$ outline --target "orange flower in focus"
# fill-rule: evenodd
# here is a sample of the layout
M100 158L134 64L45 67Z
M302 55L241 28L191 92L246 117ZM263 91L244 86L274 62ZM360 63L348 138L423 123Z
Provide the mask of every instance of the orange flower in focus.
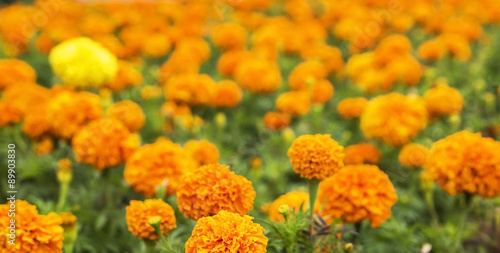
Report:
M185 74L172 77L165 85L165 95L167 99L173 101L177 103L185 103L191 105L196 105L200 106L205 105L209 105L213 100L213 94L215 83L209 75L203 74Z
M143 77L141 73L130 63L125 61L118 61L118 70L116 78L112 81L105 85L114 91L120 91L128 87L134 87L140 85L143 81Z
M312 85L312 92L311 90L312 96L312 102L315 103L319 104L323 104L329 101L333 96L335 91L334 87L328 80L324 79L325 80L320 80L316 82Z
M319 186L318 197L315 206L317 212L323 207L321 215L327 217L331 220L337 218L341 218L345 221L350 222L360 222L368 219L371 223L371 227L378 227L391 216L391 208L397 201L397 197L396 192L388 176L375 165L348 165L330 177L322 181Z
M305 211L308 207L309 196L307 193L295 191L292 191L283 195L282 195L272 202L269 207L267 211L271 220L277 222L281 222L285 221L284 216L279 212L279 208L283 205L285 205L294 210L295 213L298 213L300 208Z
M459 113L462 109L464 105L464 99L459 90L448 86L446 83L440 83L435 86L427 91L424 95L424 99L426 103L427 109L429 113L434 116L438 116L454 114Z
M217 70L221 75L231 77L233 76L240 63L246 59L252 57L251 55L248 51L242 50L229 50L231 51L224 52L219 58L217 64Z
M113 104L108 108L107 113L107 117L115 119L119 121L132 132L135 132L142 128L145 122L145 117L144 113L139 105L134 102L130 100L125 100Z
M299 174L301 177L309 179L318 179L320 180L329 177L339 170L344 166L343 159L344 161L344 148L340 145L328 135L315 134L317 135L303 135L294 140L287 153L289 157L295 173Z
M429 149L424 146L420 144L414 143L409 143L405 145L404 145L402 149L400 151L398 158L399 163L403 166L405 167L416 168L423 166L425 164L429 151Z
M243 89L247 90L253 93L270 93L276 91L280 87L282 79L280 70L278 65L274 63L264 60L255 58L251 58L243 61L239 64L235 71L235 75L234 76L237 83L241 85Z
M36 73L34 69L29 65L25 62L17 59L0 59L0 76L2 77L0 80L0 90L6 89L13 85L17 85L20 83L35 83L36 79Z
M155 196L157 187L165 183L167 187L167 194L173 194L176 192L180 179L185 173L194 169L197 167L197 162L188 154L184 150L180 145L163 138L159 138L155 143L145 145L140 148L127 160L124 172L124 178L136 192L148 197Z
M215 46L225 51L235 49L241 49L246 46L247 38L248 37L247 32L244 27L236 23L222 23L215 26L212 31L211 38Z
M337 108L338 113L344 118L347 119L351 119L360 117L363 112L368 104L368 100L366 98L362 97L356 97L354 98L348 98L344 99L338 103Z
M284 113L276 112L267 112L264 117L264 124L268 129L273 130L280 130L284 128L289 126L291 120L289 115Z
M198 220L194 228L191 236L185 244L185 253L210 252L243 252L262 253L266 252L266 248L268 241L264 234L265 229L258 224L252 222L253 217L247 215L243 216L233 213L225 211L221 211L212 217L205 217Z
M184 149L188 154L201 165L211 164L214 163L218 163L219 159L219 151L215 145L206 140L201 140L197 141L195 140L191 140L187 142L186 141Z
M288 84L291 89L296 90L306 90L319 80L326 78L327 74L325 67L321 63L316 61L310 60L311 61L306 61L298 65L293 69L288 78Z
M126 218L128 229L132 234L141 239L155 240L159 238L154 228L149 223L149 219L153 217L158 217L161 219L160 230L163 235L167 235L172 230L176 228L176 220L174 210L171 206L160 199L147 199L144 201L131 200L129 206L126 207Z
M10 201L5 204L0 205L0 210L4 215L0 215L0 224L2 233L0 235L1 252L17 252L21 253L38 252L62 252L63 240L63 236L62 219L56 213L51 212L46 215L40 215L36 207L23 200L16 200L14 205ZM7 234L11 232L8 228L11 224L11 219L15 219L15 246L7 242L12 239ZM15 218L8 217L9 209L15 209Z
M311 107L311 100L310 96L308 92L302 91L291 91L280 94L276 100L276 107L280 112L292 115L305 115L310 111Z
M345 148L345 154L344 163L347 164L364 164L362 163L378 164L381 158L382 154L380 150L374 144L366 143L359 143L361 144L350 145Z
M181 180L177 192L177 203L180 211L184 214L186 218L197 220L203 217L215 215L223 210L236 213L243 215L253 209L254 199L256 195L251 182L242 176L236 175L229 170L229 166L216 164L209 164L201 167L185 174Z
M242 96L242 91L240 87L233 81L229 80L224 80L217 83L214 87L214 93L212 103L213 106L218 107L228 107L228 108L237 106L241 102Z

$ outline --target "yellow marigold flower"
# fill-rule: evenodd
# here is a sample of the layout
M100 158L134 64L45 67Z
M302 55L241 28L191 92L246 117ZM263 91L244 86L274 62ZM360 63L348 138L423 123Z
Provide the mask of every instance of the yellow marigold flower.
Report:
M311 85L318 81L323 79L327 77L327 72L323 64L317 61L313 60L309 60L304 62L303 62L298 65L293 69L288 77L288 84L290 89L297 90L308 90Z
M143 81L143 77L141 73L131 63L124 61L118 61L118 71L116 77L110 82L105 85L114 91L120 91L128 87L134 87L140 85Z
M359 143L361 144L350 145L345 148L345 154L344 163L347 164L364 164L362 163L378 164L381 158L382 154L376 145L368 143Z
M138 135L129 133L131 132L121 123L114 119L104 118L92 122L88 125L84 127L76 133L72 140L72 145L77 161L91 165L97 169L101 170L118 165L125 161L132 152L139 147ZM134 139L133 146L127 145L131 139Z
M0 76L2 76L0 83L0 90L3 90L7 88L12 85L16 85L20 83L35 83L36 79L36 73L34 69L29 65L25 62L17 59L0 59Z
M40 140L34 143L34 148L35 152L38 156L42 156L49 153L53 150L53 145L54 147L53 140L49 137L45 137Z
M145 122L145 117L144 113L139 105L134 102L130 100L124 100L126 101L121 101L113 104L108 108L107 113L107 118L113 118L121 122L125 126L132 132L135 132L142 128Z
M251 182L244 177L236 174L229 170L229 166L216 164L209 164L201 167L185 174L181 179L177 192L177 203L180 211L188 218L195 220L208 216L214 215L218 213L222 210L228 211L244 215L253 209L254 199L256 195Z
M0 210L3 215L0 216L0 232L1 230L0 240L1 252L12 252L27 253L31 252L62 253L63 239L63 229L61 226L62 220L58 215L52 212L46 215L39 215L36 207L23 200L16 200L14 204L9 201L5 204L0 205ZM16 235L15 246L8 243L11 239L8 235L10 232L9 226L11 225L10 219L15 219L15 233ZM15 205L16 214L15 217L9 217L6 215L11 207L11 205Z
M264 235L265 229L258 224L252 222L253 217L247 215L243 216L233 213L225 211L220 211L217 215L210 217L205 217L198 220L194 228L191 236L185 244L186 253L207 252L243 252L262 253L266 252L266 248L268 240Z
M402 166L415 168L423 166L425 163L429 152L428 148L420 144L414 143L409 143L405 145L404 145L399 154L398 158L399 162Z
M148 223L149 219L156 216L161 218L160 229L163 235L167 234L176 227L176 220L174 210L171 206L160 199L148 199L144 201L131 200L129 206L126 207L126 219L129 231L138 238L143 239L155 240L159 238L154 228Z
M417 135L420 131L426 127L427 121L427 111L425 107L425 102L420 97L412 95L407 96L394 92L389 94L376 97L369 102L361 117L361 129L367 138L379 139L385 143L394 146L399 146L406 143Z
M247 51L243 50L229 50L231 51L224 52L219 58L217 64L217 70L221 75L231 77L233 76L240 63L245 60L252 57L251 53Z
M372 227L378 227L383 222L390 218L391 214L391 208L397 201L397 197L396 192L388 176L375 165L348 165L330 177L322 181L319 186L318 197L315 207L317 212L323 207L321 215L326 216L331 219L340 218L348 222L359 222L363 220L369 220Z
M97 87L105 84L113 80L116 76L118 68L117 58L101 45L85 37L81 37L68 40L54 47L49 54L49 61L55 73L62 79L65 84L82 88L93 87Z
M337 108L338 113L344 118L347 119L351 119L360 117L368 104L368 100L366 98L362 97L356 97L352 98L348 98L344 99L338 103Z
M184 150L193 157L193 159L197 161L200 165L212 164L213 163L218 163L219 159L219 152L216 146L207 140L191 140L185 143Z
M242 98L242 91L240 87L233 81L229 80L224 80L217 83L214 87L214 94L212 102L212 105L216 107L235 107L241 102Z
M328 81L328 80L325 79L317 81L312 85L312 91L311 89L312 97L312 102L315 103L319 104L323 104L329 101L333 96L335 92L334 86Z
M211 38L215 46L223 50L240 49L245 47L246 45L248 35L246 29L240 25L236 23L223 23L215 26L212 31Z
M310 111L311 107L311 98L307 91L290 91L280 94L276 100L276 107L280 112L289 114L294 115L305 115Z
M241 85L243 89L247 90L253 93L270 93L276 91L280 87L282 80L281 73L278 65L275 63L260 59L256 58L252 58L242 61L235 70L234 77L237 83Z
M490 138L482 137L480 133L471 133L466 131L462 131L451 135L434 143L430 151L424 166L426 172L432 180L437 182L448 194L453 195L460 193L466 192L480 195L485 198L494 197L500 195L500 156L498 152L500 149L500 142L494 140Z
M273 130L279 130L285 128L289 126L291 120L289 115L284 113L276 112L267 112L264 117L264 124L268 129Z
M454 88L450 87L444 83L439 83L434 87L428 90L424 95L424 99L426 103L427 109L430 115L438 116L447 115L458 113L462 110L464 103L464 99L458 90Z
M301 177L309 179L323 179L332 175L344 166L343 159L344 161L344 148L340 145L327 134L323 135L318 134L314 135L303 135L294 140L287 153L293 166L294 172L299 174Z
M212 102L215 83L211 77L207 75L203 74L184 74L173 77L166 83L165 88L165 95L167 99L177 103L185 103L191 105L208 105Z
M279 210L282 205L287 205L290 209L294 209L295 213L298 213L300 208L302 208L302 210L306 210L308 207L309 196L307 193L295 191L292 191L283 195L282 195L272 202L267 210L270 219L276 222L285 221L284 215L280 214Z
M155 143L145 145L138 149L127 161L124 172L124 178L132 187L137 192L148 197L155 196L157 187L164 183L167 185L167 194L173 194L176 192L180 179L185 173L194 169L197 167L197 162L188 154L184 150L180 145L163 138L159 138Z

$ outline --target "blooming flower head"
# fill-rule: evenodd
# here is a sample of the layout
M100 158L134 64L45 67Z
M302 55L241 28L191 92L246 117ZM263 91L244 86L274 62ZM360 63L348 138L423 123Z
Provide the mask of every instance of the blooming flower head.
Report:
M126 219L129 231L137 237L141 239L155 240L159 238L154 228L148 222L150 218L157 216L161 218L160 229L163 235L167 234L176 227L176 220L174 211L171 206L160 199L148 199L144 201L131 200L129 206L126 207Z
M0 8L0 15L2 18L2 22L0 22L0 46L3 52L6 56L13 57L17 56L25 52L28 47L29 41L36 32L36 28L30 23L30 25L26 24L26 23L31 21L19 22L19 17L34 17L37 10L32 6L18 4L15 4L8 6Z
M240 87L233 81L229 80L224 80L217 83L214 87L214 93L212 101L212 105L216 107L235 107L241 102L242 98L242 91Z
M203 217L214 215L223 210L232 212L244 215L253 209L253 202L256 194L252 187L252 183L243 176L236 175L229 170L229 166L214 164L209 164L201 167L185 174L181 180L177 192L177 203L180 211L188 218L197 220Z
M311 98L313 103L319 104L323 104L329 101L333 96L335 92L334 86L328 81L328 80L325 79L317 81L312 85L311 90Z
M315 134L317 135L303 135L294 140L287 153L289 157L295 173L298 173L301 177L309 179L323 179L332 175L344 166L343 159L344 161L344 148L340 145L328 135Z
M49 57L49 61L55 73L62 79L65 84L83 88L94 87L98 87L112 81L116 76L118 68L117 58L104 47L88 38L83 37L68 40L54 47L51 51Z
M284 215L280 214L279 210L282 205L287 205L290 209L294 209L295 213L298 213L300 208L302 208L302 210L306 210L308 207L309 196L307 193L295 191L292 191L283 195L282 195L272 202L267 210L270 219L277 222L281 221L285 221Z
M423 166L425 163L429 152L428 148L420 144L414 143L409 143L405 145L404 145L399 154L398 159L399 163L403 166L413 168L417 168Z
M494 140L490 138L482 137L480 133L471 133L466 131L462 131L435 142L430 151L424 167L431 180L435 181L450 195L466 192L480 195L485 198L494 197L500 195L500 156L498 152L500 149L500 142Z
M136 69L132 63L124 61L118 61L118 71L116 77L108 83L107 82L106 86L114 91L120 91L128 87L132 87L140 85L143 81L143 77L141 73Z
M207 252L221 252L263 253L266 252L266 248L268 240L264 235L264 228L258 224L252 222L253 217L247 215L241 216L238 214L225 211L220 211L218 214L211 217L206 217L200 218L194 228L191 236L185 244L186 253Z
M458 90L454 88L450 87L444 83L439 83L434 87L430 89L424 94L424 98L428 111L430 115L438 116L458 113L462 110L464 103L464 99Z
M212 164L213 163L218 163L219 159L219 152L216 146L207 140L191 140L186 143L184 147L185 151L191 155L200 165Z
M397 201L397 197L396 192L388 176L375 165L348 165L336 173L332 176L322 181L319 186L318 197L315 207L317 211L322 210L321 215L330 219L341 218L345 221L350 222L359 222L363 220L369 220L372 227L378 227L383 222L390 218L391 214L391 208Z
M319 61L310 60L302 63L298 65L293 69L288 78L288 84L291 89L296 90L307 90L311 85L320 80L326 78L327 74L325 67Z
M247 38L248 37L247 32L244 27L236 23L222 23L215 26L213 30L211 35L212 41L215 45L217 47L223 50L240 49L244 48L246 46Z
M149 57L150 58L159 58L164 56L168 53L171 48L171 42L169 36L166 34L156 33L152 33L148 35L148 39L143 41L145 42L142 45L141 50L145 56Z
M361 144L356 144L345 147L345 154L344 163L347 164L364 164L362 163L378 164L382 155L381 151L377 147L376 145L368 143L359 143Z
M231 77L234 75L236 69L238 68L239 64L247 59L252 57L251 53L247 51L243 50L229 50L231 51L224 52L219 58L217 64L217 70L221 75Z
M337 108L338 113L344 118L347 119L359 118L364 111L368 103L367 99L363 97L355 97L353 98L348 98L344 99L338 103Z
M184 103L190 105L198 105L196 106L209 105L213 100L213 94L215 83L210 76L203 74L204 75L196 74L185 74L172 77L165 85L165 95L167 99L179 103Z
M186 153L180 145L163 138L159 138L155 143L145 145L138 149L127 161L124 172L124 178L131 186L135 191L145 196L155 196L157 187L165 183L167 187L167 194L175 194L180 180L183 174L196 168L198 164L190 155Z
M250 58L241 62L236 69L234 76L237 83L241 85L243 89L247 90L253 93L270 93L276 91L280 87L282 80L280 69L276 63L269 62L269 61L256 58Z
M310 111L311 107L311 98L308 92L304 91L291 91L280 94L276 100L276 107L280 112L292 115L305 115Z
M291 120L289 115L284 113L276 112L267 112L264 117L264 124L268 129L273 130L279 130L289 126Z
M16 85L20 83L35 83L36 79L36 73L34 69L29 65L25 62L17 59L0 59L0 76L2 76L0 83L0 90L3 90L7 88L12 85Z
M399 146L406 143L417 135L420 131L424 129L427 123L427 111L425 107L425 102L420 97L411 95L406 96L394 92L389 94L376 97L369 102L361 117L361 129L366 137L380 140L387 144L394 146Z
M63 240L63 228L61 227L62 221L61 217L52 212L46 215L39 215L36 207L23 200L16 200L14 205L10 202L0 205L0 210L4 215L0 215L0 232L0 252L17 252L21 253L38 252L44 252L51 253L62 252ZM11 219L15 219L15 232L16 236L15 245L12 245L7 242L12 239L8 235L10 232ZM15 217L7 217L8 209L15 209Z
M135 132L142 128L145 122L145 117L144 113L139 105L134 102L130 100L125 100L113 104L108 108L107 113L107 118L113 118L119 121L132 132Z
M303 59L310 60L319 59L324 66L328 74L329 73L341 70L344 66L344 61L342 56L342 52L336 47L325 44L316 44L318 45L311 46L309 45L303 48L300 54Z

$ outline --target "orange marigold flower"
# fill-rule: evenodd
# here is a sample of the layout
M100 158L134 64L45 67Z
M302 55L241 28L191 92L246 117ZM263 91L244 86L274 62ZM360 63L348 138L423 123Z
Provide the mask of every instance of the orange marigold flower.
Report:
M105 85L114 91L120 91L128 87L134 87L140 85L143 81L143 77L141 73L130 63L125 61L118 61L118 70L116 78L112 81Z
M345 148L345 154L344 163L347 164L364 164L362 163L378 164L381 158L382 154L376 145L369 143L359 143L361 144L350 145Z
M19 22L19 17L34 17L37 11L33 6L14 4L9 6L3 7L0 10L0 15L2 18L2 22L0 22L0 47L3 43L3 52L5 56L13 57L17 56L26 51L30 40L37 30L37 27L33 26L30 20L23 22Z
M115 119L119 121L132 132L135 132L142 128L145 122L145 116L143 111L141 107L136 103L130 100L125 100L113 104L108 108L107 113L107 117Z
M313 60L309 60L304 62L303 62L296 66L291 72L288 77L288 84L291 89L296 90L307 90L316 82L325 78L326 78L327 74L326 70L323 64L317 61Z
M163 138L159 138L155 143L145 145L140 148L127 160L124 172L124 178L132 187L137 192L148 197L155 196L157 187L165 183L167 187L167 194L173 194L176 192L180 179L185 173L194 169L197 167L197 162L188 154L184 150L180 145Z
M69 212L63 212L58 215L61 217L62 221L62 225L63 227L75 225L77 221L77 218L73 213Z
M445 83L439 83L434 87L428 90L424 95L424 99L426 103L427 109L430 115L437 116L448 115L458 113L462 110L464 103L464 98L457 89L450 87Z
M142 45L142 52L143 52L145 56L152 58L159 58L164 56L168 53L171 48L171 42L169 36L165 34L153 33L148 35L147 34L147 38Z
M402 149L401 149L398 157L399 163L403 166L407 167L416 168L423 166L425 163L429 152L428 148L420 144L414 143L409 143L405 145L404 145Z
M367 138L379 139L385 143L394 146L399 146L406 143L417 135L422 130L426 127L427 121L427 112L424 101L420 97L412 95L407 96L394 92L389 94L376 97L369 102L361 117L361 121L360 126L363 133Z
M298 213L300 208L302 208L302 210L306 210L308 207L309 196L307 193L295 191L292 191L283 195L282 195L275 200L271 203L267 210L270 219L276 222L285 221L284 216L279 212L279 208L283 205L287 205L290 209L294 209L295 213Z
M167 234L176 227L176 220L174 210L171 206L160 199L148 199L144 201L131 200L129 206L126 207L126 219L129 231L138 238L143 239L155 240L159 238L154 228L148 222L150 218L157 216L161 218L160 229L163 235Z
M252 222L253 217L247 215L241 216L237 214L225 211L220 211L217 215L210 217L205 217L198 220L194 228L191 236L185 244L186 253L207 252L243 252L262 253L266 252L266 248L268 240L264 235L265 229L258 224Z
M63 239L63 229L61 226L62 220L57 214L52 212L46 215L40 215L37 210L36 206L30 204L23 200L16 200L14 204L10 202L0 205L0 210L4 215L0 216L0 242L1 252L13 252L26 253L33 252L62 253ZM12 239L7 235L11 232L9 228L11 219L15 219L15 233L16 235L15 246L7 242ZM8 209L16 209L15 217L7 217Z
M217 70L221 75L231 77L233 76L235 71L238 67L241 62L253 56L247 51L243 50L229 50L231 51L224 52L219 58L217 64Z
M138 135L129 133L131 132L118 120L108 118L104 118L92 122L88 125L84 127L76 133L72 140L72 145L77 161L91 165L97 169L101 170L118 165L125 161L132 152L139 147ZM132 138L134 145L133 146L127 145Z
M285 128L289 126L291 120L289 115L284 113L276 112L267 112L264 117L264 124L268 129L273 130L279 130Z
M335 92L334 86L328 81L328 80L324 79L316 82L312 85L312 92L311 90L312 96L312 102L315 103L319 104L323 104L329 101L333 96Z
M293 115L305 115L310 111L311 107L311 100L310 96L308 92L302 91L291 91L280 94L276 100L276 108L281 112Z
M318 198L315 204L316 212L323 208L321 215L330 219L341 218L347 222L359 222L363 220L369 220L372 227L377 227L391 217L391 208L397 201L397 197L395 189L388 176L375 165L348 165L330 177L322 181L319 186Z
M450 195L466 192L480 195L485 198L495 197L500 195L500 156L498 152L500 149L500 143L491 138L482 137L480 133L471 133L466 131L462 131L435 142L430 151L424 166L425 172L429 174L430 178L435 181Z
M0 90L3 90L7 88L12 85L16 85L20 83L35 83L36 79L36 73L34 69L29 65L25 62L17 59L0 59L0 76L3 76L0 80Z
M344 99L338 103L337 108L338 113L344 118L347 119L351 119L360 117L368 104L368 100L366 98L362 97L356 97L352 98L348 98Z
M212 103L213 106L218 107L234 107L240 103L242 99L242 91L240 87L233 81L229 80L224 80L217 83L214 87L214 93Z
M417 53L420 58L424 60L430 60L434 61L443 58L446 53L446 49L442 43L439 41L434 39L425 42L420 45L417 50Z
M395 56L407 55L407 54L411 53L412 47L410 40L406 36L399 34L395 34L397 35L392 35L387 37L380 41L375 50L375 55L378 63L386 63L394 61L391 59Z
M186 142L184 147L185 151L191 155L200 165L212 164L213 163L218 163L219 159L219 152L216 146L207 140L191 140Z
M281 73L278 65L274 63L264 60L256 58L251 58L245 60L241 62L235 70L235 79L237 83L241 85L243 89L247 90L253 93L270 93L276 91L280 87L282 80Z
M240 49L245 47L246 45L248 35L246 29L240 25L236 23L221 23L214 27L212 31L211 38L215 46L223 50Z
M203 74L184 74L173 77L166 83L165 88L165 95L167 99L173 101L177 103L185 103L191 105L196 105L200 106L205 105L209 105L213 100L213 94L215 83L209 75Z
M337 47L326 45L328 44L321 44L317 45L311 46L310 45L303 47L301 53L301 57L306 60L319 60L323 64L328 74L333 72L342 70L344 66L344 62L343 58L342 53Z
M201 167L185 174L181 179L177 192L177 203L180 211L188 218L197 220L203 217L214 215L223 210L232 212L244 215L253 209L254 199L256 195L251 182L244 177L236 174L229 170L229 166L216 164L209 164Z
M299 174L301 177L309 179L323 179L332 175L337 171L341 169L344 165L343 161L345 156L344 151L344 147L340 145L327 134L323 135L317 134L315 135L303 135L294 140L287 153L289 157L295 173Z
M0 127L10 124L20 122L23 116L23 112L17 107L6 101L1 101L0 99L0 111L2 112L0 115Z
M193 37L189 38L190 37L180 40L176 45L176 49L183 55L188 55L196 59L197 62L201 64L209 59L211 51L208 42L201 38L197 38Z
M53 140L49 137L44 137L40 140L35 142L34 144L34 148L35 152L38 156L42 156L49 153L54 150L53 149L54 145Z
M51 128L51 124L47 116L47 107L45 103L39 105L26 112L25 117L22 124L22 130L24 134L31 138L37 138L49 132Z

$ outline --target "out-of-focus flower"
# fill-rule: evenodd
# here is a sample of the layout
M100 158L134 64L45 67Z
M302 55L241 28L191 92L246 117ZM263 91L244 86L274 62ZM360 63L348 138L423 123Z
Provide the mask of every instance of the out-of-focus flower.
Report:
M49 90L41 86L37 85L33 83L16 83L16 85L12 85L7 89L2 92L2 97L0 101L0 109L2 109L2 113L0 115L0 126L8 124L15 123L19 122L25 115L35 108L40 104L44 104L48 100L49 96Z
M104 47L88 38L83 37L68 40L54 47L51 51L49 57L49 61L55 73L62 79L64 84L83 88L94 87L98 87L111 81L116 77L118 70L117 58Z
M311 108L311 100L310 96L307 91L291 91L280 94L276 100L276 107L280 112L292 115L304 115L308 113Z
M189 105L209 105L213 100L213 95L215 83L210 76L203 74L186 74L173 77L165 84L165 95L167 99L173 101L177 103L185 103Z
M149 35L148 36L148 37L144 42L141 49L145 56L152 58L159 58L165 56L169 51L171 47L171 43L170 39L167 34L162 34L154 33Z
M425 93L423 98L425 99L427 109L430 115L437 116L447 115L459 113L462 109L464 104L464 99L458 90L454 88L450 87L444 83L439 83L434 87L430 89Z
M281 74L279 67L277 64L264 60L256 58L251 58L240 62L234 73L234 77L237 83L241 85L243 89L247 90L253 93L270 93L276 91L280 86L282 81Z
M296 66L292 71L288 77L288 84L291 89L296 90L307 90L316 82L323 79L327 77L327 72L324 66L319 61L310 60L302 63Z
M72 165L71 160L67 159L68 158L63 158L58 161L57 172L57 178L60 183L67 183L71 181L72 179Z
M53 149L54 144L52 139L49 137L43 137L45 138L41 138L41 140L35 142L34 144L34 148L35 152L38 156L42 156L51 152Z
M279 212L279 208L283 205L287 205L291 209L293 209L295 213L298 213L300 208L305 211L308 207L309 196L307 193L295 191L292 191L282 195L272 202L267 210L270 219L277 222L285 221L284 216Z
M130 63L125 61L118 61L118 71L116 76L113 80L106 84L106 86L114 91L120 91L128 87L134 87L139 85L143 82L143 78L141 73Z
M324 79L322 80L316 81L312 86L311 92L312 102L318 104L323 104L329 101L333 96L335 92L334 86L328 81L328 80Z
M420 167L424 165L426 161L429 152L428 148L420 144L414 143L409 143L405 145L404 145L399 154L398 158L399 162L402 166L414 168Z
M417 135L420 131L426 127L427 121L427 112L424 100L417 96L411 95L407 96L394 92L389 94L376 97L369 102L361 117L361 129L366 137L370 138L379 139L385 143L394 146L399 146L406 143Z
M201 167L185 174L181 180L177 192L177 203L180 211L188 218L197 220L203 217L214 215L223 210L236 213L243 215L253 209L254 199L256 194L252 186L252 183L243 176L236 175L229 170L229 166L216 164L209 164Z
M229 80L224 80L217 83L214 87L214 93L212 101L212 105L216 107L234 107L238 105L241 101L242 97L242 91L240 87L233 81Z
M145 85L147 86L143 86L140 92L141 94L141 98L145 100L149 100L153 98L157 98L162 96L162 88L158 86L154 85Z
M284 113L276 112L267 112L264 117L264 124L268 129L273 130L279 130L284 128L290 125L291 120L289 115Z
M107 117L115 119L119 121L132 132L135 132L142 128L145 122L145 117L144 113L139 105L134 102L130 100L125 100L113 104L108 108L107 113Z
M301 177L309 179L323 179L332 175L337 171L341 169L344 165L343 161L345 156L344 152L344 148L340 145L328 135L315 134L317 135L303 135L297 138L292 144L287 153L293 166L294 172L300 175Z
M0 83L0 90L4 90L13 85L19 85L19 83L35 83L36 79L36 73L34 69L28 64L23 61L16 59L0 59L0 76L2 76Z
M375 165L348 165L330 177L322 181L319 186L318 198L315 205L316 211L322 210L321 215L330 219L341 218L345 221L350 222L359 222L363 220L369 220L372 227L378 227L383 222L390 218L391 214L391 206L397 202L397 197L396 192L388 176Z
M217 70L221 75L231 77L233 76L240 63L252 57L251 53L247 51L243 50L229 50L231 51L224 52L219 58L217 64Z
M345 154L344 163L347 164L364 164L362 163L378 164L381 158L382 154L380 150L378 149L376 145L368 143L359 143L361 144L350 145L345 148Z
M349 119L357 118L361 116L365 109L368 104L368 100L366 98L362 97L356 97L354 98L348 98L344 99L338 103L337 108L338 113L344 118Z
M184 150L192 156L194 160L196 160L200 165L204 165L209 164L218 163L219 159L219 152L216 146L207 140L191 140L186 142L184 146Z
M262 253L266 252L266 248L268 240L264 235L264 228L258 224L252 222L253 217L247 215L243 216L233 213L221 210L218 214L211 217L205 217L198 220L194 228L191 236L185 244L186 253L207 252L215 251L220 252L245 252Z
M318 44L320 45L308 46L303 47L301 53L301 57L307 60L319 60L323 65L328 73L342 70L344 66L344 60L343 62L342 52L338 48L324 44Z
M0 15L2 19L0 23L0 45L2 47L4 54L10 57L15 57L25 52L28 46L30 40L36 32L36 29L27 18L24 22L20 22L20 17L35 17L36 9L32 6L18 4L14 4L0 9Z
M151 217L158 217L161 219L160 230L163 235L167 234L172 230L176 228L176 220L174 211L171 206L160 199L148 199L144 201L131 200L129 206L126 207L126 218L128 229L132 234L141 239L155 240L159 238L155 230L148 222Z
M417 51L420 58L427 60L438 60L448 54L462 61L468 61L471 56L471 51L469 43L466 37L462 36L464 35L449 33L444 33L431 40L427 41L420 45Z
M215 26L212 31L211 38L215 46L223 50L241 49L246 46L247 38L247 32L244 27L236 23L223 23Z
M435 142L430 151L424 167L431 180L435 181L450 195L466 192L480 195L485 198L490 198L500 195L500 163L500 156L498 152L500 149L500 142L494 140L490 138L482 137L480 133L471 133L466 131L462 131Z

